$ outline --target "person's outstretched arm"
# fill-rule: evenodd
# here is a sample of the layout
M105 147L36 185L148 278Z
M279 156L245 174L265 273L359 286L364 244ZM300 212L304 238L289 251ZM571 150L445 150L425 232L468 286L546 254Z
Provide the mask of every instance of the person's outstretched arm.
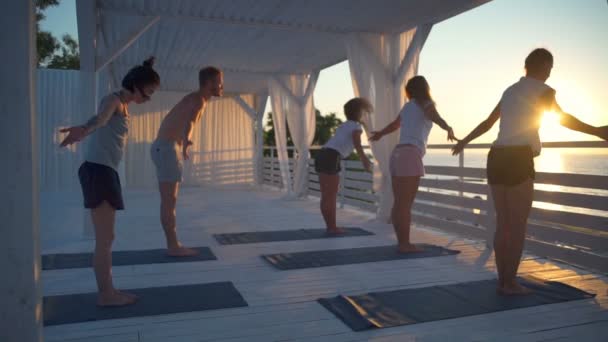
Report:
M370 136L368 140L371 141L376 141L380 140L383 136L391 133L400 128L401 122L400 116L396 116L398 117L381 130L379 131L372 131Z
M500 117L500 103L496 105L496 106L487 119L483 121L471 132L463 139L458 142L452 149L453 155L457 155L463 150L466 145L478 137L482 135L492 128L492 127Z
M352 132L352 137L354 146L357 153L366 171L370 172L372 171L371 167L371 163L369 159L365 154L363 148L361 144L361 137L362 131L360 130L356 130Z
M107 96L100 104L99 112L85 123L84 125L60 129L60 133L68 133L68 136L61 142L60 146L64 147L80 141L94 130L107 124L112 115L120 104L120 99L116 96Z
M435 105L430 101L424 108L424 113L427 118L436 124L443 129L448 132L448 138L447 136L448 141L452 141L459 140L455 136L453 130L445 121L440 115L436 109Z
M560 124L565 127L576 131L596 136L604 140L608 140L608 126L604 126L598 127L590 125L581 121L571 114L564 112L554 98L553 99L554 102L553 107L554 110L560 118Z

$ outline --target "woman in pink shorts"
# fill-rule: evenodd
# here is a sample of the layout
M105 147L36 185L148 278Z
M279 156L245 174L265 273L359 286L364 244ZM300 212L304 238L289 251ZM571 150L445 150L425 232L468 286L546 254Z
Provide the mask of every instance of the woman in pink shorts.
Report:
M401 127L399 144L393 150L390 161L390 171L392 178L392 186L394 197L394 202L391 216L398 242L398 251L404 253L421 251L410 242L411 207L418 189L420 177L424 175L424 166L422 160L425 153L428 136L434 122L448 132L448 141L457 140L452 129L440 116L430 95L430 88L425 78L421 76L415 76L407 82L405 89L407 98L411 100L404 105L396 119L380 131L373 132L370 141L376 141Z

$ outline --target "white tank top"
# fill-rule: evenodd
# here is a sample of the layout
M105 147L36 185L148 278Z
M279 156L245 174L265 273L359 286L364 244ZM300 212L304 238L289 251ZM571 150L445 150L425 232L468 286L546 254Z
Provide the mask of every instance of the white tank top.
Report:
M433 125L432 121L426 117L421 106L413 99L405 104L399 113L400 119L401 120L399 144L410 144L418 147L423 156L425 153L429 134ZM429 102L424 105L425 107L433 103Z
M494 146L530 146L535 155L540 154L541 148L541 144L538 131L545 107L541 105L542 95L548 91L553 89L547 85L542 81L532 78L526 77L522 77L519 81L505 90L500 101L500 119L499 130L497 138L494 142Z
M353 150L354 146L352 135L353 131L363 131L360 123L354 121L348 120L340 125L336 130L335 134L330 139L323 147L327 148L331 148L339 152L343 158L348 157Z

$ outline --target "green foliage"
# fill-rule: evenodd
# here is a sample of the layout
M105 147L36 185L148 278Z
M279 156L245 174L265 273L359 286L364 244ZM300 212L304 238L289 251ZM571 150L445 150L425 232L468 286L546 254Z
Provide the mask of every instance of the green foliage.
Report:
M315 110L316 126L315 131L315 135L312 145L323 145L328 141L335 132L336 128L343 122L338 118L337 118L335 113L331 113L325 116L321 115L320 111ZM272 113L268 113L269 115L264 134L264 145L271 146L275 146L275 133ZM287 146L293 146L293 142L289 132L289 127L287 127Z
M66 34L62 38L62 43L59 54L55 54L47 66L48 68L57 69L73 69L77 70L80 69L79 50L78 46L78 42L71 36Z
M45 19L44 10L50 7L59 5L59 0L36 0L36 10L37 50L38 66L57 69L80 69L79 56L79 52L78 41L69 35L64 35L60 41L49 32L41 30L39 23Z

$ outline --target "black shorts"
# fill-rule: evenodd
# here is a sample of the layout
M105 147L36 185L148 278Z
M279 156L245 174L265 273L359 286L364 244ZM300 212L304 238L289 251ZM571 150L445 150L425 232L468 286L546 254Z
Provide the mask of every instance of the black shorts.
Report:
M341 160L342 158L339 152L333 149L329 148L322 148L317 154L315 158L315 170L317 173L321 173L333 175L338 174L341 170Z
M114 169L105 165L85 161L78 170L78 174L82 189L84 200L84 207L90 209L96 208L105 200L116 210L123 210L124 206L119 175Z
M514 186L522 183L529 178L535 179L535 170L532 150L530 146L505 146L503 147L492 147L489 152L487 162L487 175L488 183L492 185L497 185Z

